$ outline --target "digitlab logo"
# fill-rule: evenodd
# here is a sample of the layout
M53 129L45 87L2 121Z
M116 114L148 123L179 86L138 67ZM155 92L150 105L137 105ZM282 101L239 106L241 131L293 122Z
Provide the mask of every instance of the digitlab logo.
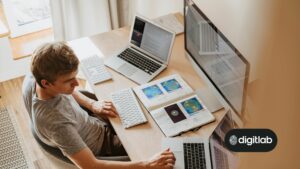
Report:
M231 135L233 136L230 136L229 141L231 145L236 145L238 141L237 137L235 135Z
M276 134L272 131L268 129L233 129L228 132L225 137L225 143L228 149L232 151L239 152L266 152L270 151L274 149L277 143L277 138Z

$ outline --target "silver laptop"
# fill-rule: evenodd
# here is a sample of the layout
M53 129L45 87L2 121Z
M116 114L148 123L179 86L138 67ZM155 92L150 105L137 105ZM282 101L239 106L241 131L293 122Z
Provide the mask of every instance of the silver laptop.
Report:
M176 162L174 168L175 169L236 169L238 164L238 158L231 152L225 147L224 142L225 135L229 130L233 128L233 124L230 117L229 113L227 113L209 138L191 137L171 138L167 138L163 139L162 146L163 149L170 148L173 152L176 158Z
M140 84L147 83L156 76L163 70L167 67L171 53L173 44L175 37L175 32L162 27L143 17L139 16L135 16L130 36L129 43L128 47L123 51L119 55L110 57L106 61L105 59L105 64L120 73L124 75L130 79Z

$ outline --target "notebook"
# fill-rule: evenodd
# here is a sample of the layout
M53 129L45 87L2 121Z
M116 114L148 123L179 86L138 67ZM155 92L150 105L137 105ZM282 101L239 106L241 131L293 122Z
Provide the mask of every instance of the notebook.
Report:
M214 121L215 119L211 112L207 108L201 99L197 96L192 88L182 79L180 75L175 74L154 81L150 83L143 84L134 88L133 89L137 96L144 105L160 128L165 135L169 137L177 135L181 133L192 129L208 123Z

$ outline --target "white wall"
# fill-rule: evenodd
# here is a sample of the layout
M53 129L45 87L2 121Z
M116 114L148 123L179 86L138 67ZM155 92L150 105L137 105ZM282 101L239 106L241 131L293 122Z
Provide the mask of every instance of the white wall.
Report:
M7 37L2 37L4 38L0 38L0 82L4 81L18 77L25 75L28 71L29 72L30 57L25 58L17 60L13 60L11 49Z
M146 17L150 18L154 18L171 13L179 12L183 13L183 0L135 0L135 8L136 12Z

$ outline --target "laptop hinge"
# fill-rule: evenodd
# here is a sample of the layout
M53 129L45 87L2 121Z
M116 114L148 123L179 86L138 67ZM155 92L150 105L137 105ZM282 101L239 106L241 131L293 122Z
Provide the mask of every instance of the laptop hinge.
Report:
M158 60L159 59L154 58L150 55L144 52L139 50L133 46L131 46L131 48L140 53L149 57L154 60L160 64L165 64L163 62Z

